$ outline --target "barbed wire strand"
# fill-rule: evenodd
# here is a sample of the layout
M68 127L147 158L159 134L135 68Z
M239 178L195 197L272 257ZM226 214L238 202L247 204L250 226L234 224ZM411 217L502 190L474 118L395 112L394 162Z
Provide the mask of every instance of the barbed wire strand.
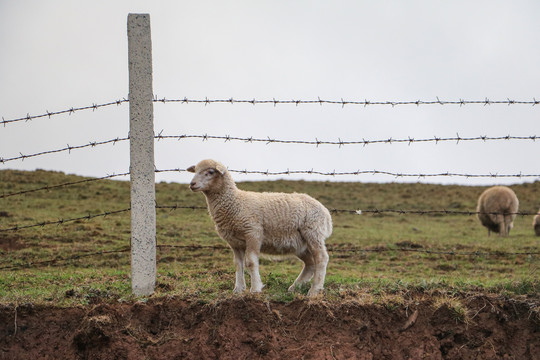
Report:
M74 146L70 146L69 144L63 148L53 150L45 151L27 155L20 153L20 156L13 157L7 158L0 157L0 163L4 163L17 160L21 160L23 161L28 158L36 157L51 154L63 152L67 152L71 153L72 150L81 149L90 147L94 147L98 146L112 143L114 146L118 142L129 140L129 137L120 138L119 137L110 140L102 141L96 141L90 142L86 144Z
M437 100L391 101L372 101L366 99L362 101L347 101L343 99L337 100L326 100L319 98L315 100L287 100L265 99L261 100L251 99L241 99L239 100L231 98L227 99L190 99L186 97L182 99L173 99L159 98L155 96L152 102L161 103L197 103L206 105L218 103L239 104L272 104L275 106L283 104L292 104L297 106L306 104L333 105L341 105L343 109L347 105L360 105L365 107L369 106L380 105L389 106L393 107L407 105L459 105L460 107L466 105L495 105L500 104L509 105L538 105L540 102L534 98L531 100L513 100L508 98L505 100L490 100L486 98L483 100L467 100L461 99L454 101L440 100L437 96ZM73 107L63 110L51 112L47 110L45 113L37 115L28 115L17 118L9 119L2 118L1 124L5 127L8 124L23 121L27 122L35 119L48 117L49 118L66 113L70 115L78 111L91 110L95 111L100 108L115 105L120 105L130 101L126 98L100 104L93 103L92 105L80 107Z
M540 252L514 252L492 251L493 252L485 251L459 251L451 250L429 249L417 248L401 246L394 248L383 247L363 248L353 246L345 247L341 247L344 245L338 245L326 244L327 250L331 252L351 252L355 253L366 252L373 252L377 253L398 251L407 252L413 252L439 255L474 256L505 256L528 255L540 255ZM174 248L192 250L202 250L206 249L217 250L229 250L231 247L220 245L212 245L208 246L200 245L157 245L158 248Z
M60 256L52 259L32 262L28 262L23 264L18 264L2 266L1 265L0 270L13 270L25 268L36 268L40 266L48 265L52 265L56 264L60 262L67 262L87 257L106 255L110 254L126 252L130 250L130 247L124 247L124 248L113 250L106 250L89 252L79 253L75 255L68 257L64 257Z
M369 248L351 247L341 247L344 245L335 245L327 244L327 250L331 253L373 253L398 252L406 252L423 253L427 255L467 256L485 257L494 256L500 257L517 256L533 256L540 255L540 252L517 252L489 251L463 251L401 247L394 248L382 247ZM14 270L26 268L36 268L40 266L57 264L61 262L68 262L87 257L97 256L127 252L132 249L128 246L117 249L87 252L82 252L69 257L56 257L52 259L4 266L0 266L0 270ZM220 250L225 251L230 250L230 247L221 245L177 245L159 244L155 246L159 249L179 249L191 251L206 250Z
M129 100L125 98L118 100L100 104L93 103L92 105L80 107L72 107L68 109L57 111L51 112L47 110L45 113L31 116L28 112L26 116L12 119L5 120L3 116L1 123L5 128L6 124L23 121L27 122L35 119L48 117L50 119L51 117L63 114L68 114L70 115L78 111L90 110L94 111L101 108L113 105L117 105L118 106L126 102L129 102Z
M411 174L397 173L374 170L369 170L349 172L321 172L312 170L304 171L290 171L290 170L279 172L259 171L237 170L229 169L230 172L242 174L260 174L268 176L300 174L314 174L326 176L357 175L383 175L392 176L397 178L402 177L415 177L420 178L442 176L459 176L469 178L477 178L481 177L485 178L512 177L522 178L525 177L535 177L540 178L540 174L466 174L450 173L450 172L435 174ZM125 173L113 174L97 178L93 178L53 185L47 185L42 187L10 193L6 193L0 194L0 199L44 190L48 191L59 188L85 183L109 179L117 177L126 176L130 175L130 172L123 172ZM177 168L175 169L156 169L155 173L172 172L187 172L186 169Z
M0 199L9 197L14 196L21 195L44 190L48 191L59 188L86 183L104 180L113 178L118 177L130 175L129 171L124 173L115 174L107 175L102 177L85 179L83 180L69 182L53 185L49 185L42 187L25 190L20 191L11 193L7 193L0 194Z
M501 215L532 216L537 215L537 212L514 212L510 213L490 212L465 211L447 210L414 210L392 209L343 209L329 208L330 213L344 213L360 215L365 214L374 214L374 215L387 213L424 215L465 215L469 216L481 214ZM74 218L56 220L54 221L45 221L27 225L16 225L6 228L0 228L0 232L15 231L37 227L42 227L50 225L61 225L65 223L81 220L88 220L99 217L105 217L111 215L130 211L132 208L120 209L122 210L109 211L98 214L82 216ZM196 210L206 210L208 207L193 205L162 205L156 204L156 209L167 209L171 211L183 209Z
M340 138L336 141L319 140L317 137L315 140L285 140L267 137L268 138L241 137L237 137L228 135L222 136L210 135L206 134L202 135L161 135L161 133L154 138L159 140L166 139L175 139L179 141L183 139L202 139L203 141L214 140L224 140L224 142L235 141L239 141L247 143L251 143L258 142L267 144L292 144L313 145L317 146L324 145L336 145L340 147L347 145L360 145L364 146L372 144L382 144L405 143L409 145L416 143L436 142L434 143L454 141L458 144L461 142L482 141L515 140L530 140L535 141L539 138L535 135L529 136L515 136L509 135L494 137L486 136L462 137L458 134L454 137L438 137L417 139L409 137L405 139L401 138L396 139L390 138L385 139L369 140L364 139L360 140L344 141Z
M533 100L513 100L508 98L505 100L491 100L487 98L483 100L467 100L461 99L453 101L442 100L436 97L436 100L392 101L373 101L365 99L360 101L356 100L345 100L342 98L339 100L327 100L319 98L315 100L304 100L296 99L288 100L264 99L260 100L254 99L236 99L232 98L224 99L196 99L184 97L183 99L179 98L174 99L160 98L156 96L153 101L157 103L180 103L187 104L191 103L208 105L217 103L240 104L273 104L274 106L283 104L302 105L306 104L333 105L340 105L343 107L346 105L360 105L365 107L376 105L392 106L393 107L407 105L414 105L418 106L425 105L457 105L461 106L468 105L495 105L499 104L512 105L530 105L534 106L540 103L534 97Z
M399 173L377 170L360 170L344 172L338 172L336 171L328 172L312 170L295 170L277 171L245 170L228 169L229 172L248 175L249 174L253 174L269 176L290 175L306 174L313 175L329 176L374 175L383 175L392 176L396 178L405 177L415 177L420 179L430 177L454 177L477 178L531 178L529 177L539 178L540 174L525 174L521 173L517 174L500 174L496 173L482 174L453 173L449 172L426 174L420 173L406 174L408 173ZM156 170L157 173L168 172L186 172L187 169L177 168L175 169L160 169Z
M409 145L416 143L423 143L434 142L434 143L455 141L457 145L461 142L481 141L485 142L490 141L531 140L535 142L538 136L534 135L528 136L516 136L508 135L495 137L489 136L462 137L458 134L454 137L438 137L417 139L409 137L407 139L401 138L394 139L392 138L371 140L367 139L347 141L343 141L339 137L337 141L319 140L317 137L315 140L285 140L267 137L268 138L240 137L227 135L223 136L207 135L162 135L162 131L154 137L158 141L162 140L175 139L179 141L185 139L202 139L203 141L214 140L224 140L225 142L236 141L247 143L286 144L314 145L318 147L321 145L338 145L340 148L346 145L359 145L366 146L372 144L383 144L406 143ZM30 158L51 154L75 150L102 145L121 142L129 140L129 136L125 137L101 141L92 141L83 145L70 146L68 143L66 147L57 149L29 154L18 153L21 155L8 158L0 157L0 163L4 163L17 160L24 160Z
M535 211L515 212L487 212L469 211L449 210L445 209L439 210L415 210L393 209L351 209L345 209L329 208L328 210L332 213L346 213L359 215L366 214L382 214L387 213L404 214L427 215L465 215L470 216L483 214L490 215L500 215L533 216L539 213ZM192 210L206 210L207 206L187 205L160 205L156 204L156 209L168 209L172 211L181 209Z
M65 219L61 219L54 221L45 221L28 225L17 225L7 228L1 228L0 232L15 231L31 228L38 227L42 227L50 225L61 225L70 222L78 221L83 220L90 220L99 217L105 217L111 215L131 211L131 208L112 211L108 211L103 213L91 215L91 214L74 218Z

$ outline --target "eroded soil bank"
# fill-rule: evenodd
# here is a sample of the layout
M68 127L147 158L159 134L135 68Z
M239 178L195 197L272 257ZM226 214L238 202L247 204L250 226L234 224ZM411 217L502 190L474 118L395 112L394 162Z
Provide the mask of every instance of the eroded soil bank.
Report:
M84 307L62 308L21 305L0 308L0 359L289 359L540 359L540 324L538 304L527 298L515 299L475 294L460 298L459 303L466 311L462 313L450 303L440 302L434 298L423 294L407 304L364 304L353 297L338 303L334 302L298 300L288 303L268 303L254 297L237 297L210 304L177 299L153 299L146 303L98 303Z

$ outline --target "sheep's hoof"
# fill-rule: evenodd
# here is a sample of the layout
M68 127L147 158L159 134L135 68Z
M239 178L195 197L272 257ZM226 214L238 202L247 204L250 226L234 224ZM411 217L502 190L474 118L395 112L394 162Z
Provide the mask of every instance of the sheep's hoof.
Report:
M239 294L244 292L245 290L245 288L243 288L235 287L233 291L234 294Z
M317 289L311 288L308 292L307 296L310 297L315 297L319 295L322 295L323 291L323 289L321 288Z

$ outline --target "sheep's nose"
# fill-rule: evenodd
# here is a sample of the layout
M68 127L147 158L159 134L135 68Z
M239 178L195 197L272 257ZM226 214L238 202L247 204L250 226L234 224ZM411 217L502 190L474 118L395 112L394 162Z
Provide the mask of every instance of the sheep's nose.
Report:
M196 188L197 188L197 183L194 181L193 180L190 184L190 189L192 190Z

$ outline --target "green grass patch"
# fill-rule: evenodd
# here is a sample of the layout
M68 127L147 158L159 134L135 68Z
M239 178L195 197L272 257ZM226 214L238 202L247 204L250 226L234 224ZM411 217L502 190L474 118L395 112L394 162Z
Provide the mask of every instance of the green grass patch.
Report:
M456 293L477 291L516 296L521 295L536 296L540 293L539 266L539 237L534 236L531 216L517 216L510 238L487 237L487 230L481 226L475 216L462 215L370 214L333 213L334 233L327 241L330 257L326 282L326 297L338 299L360 294L378 297L410 291ZM124 213L11 231L0 231L0 304L26 302L64 305L87 304L96 301L127 301L133 299L130 288L130 213ZM210 301L230 296L234 285L234 266L231 252L217 235L206 210L177 209L157 209L158 266L156 296L194 297L202 301ZM474 211L477 198L486 187L415 184L385 184L291 181L275 181L238 183L241 189L259 191L305 192L318 199L330 209L354 210L358 209L447 210ZM124 181L104 180L0 198L0 229L97 214L129 208L129 183ZM261 296L272 301L287 301L307 295L308 286L291 295L286 291L303 267L295 258L275 259L262 257L260 269L265 287ZM57 172L39 171L30 172L5 170L0 172L0 195L80 180L84 178ZM204 196L190 192L186 184L159 183L156 187L157 204L162 205L205 206ZM511 186L520 200L520 211L536 212L540 196L540 182Z

